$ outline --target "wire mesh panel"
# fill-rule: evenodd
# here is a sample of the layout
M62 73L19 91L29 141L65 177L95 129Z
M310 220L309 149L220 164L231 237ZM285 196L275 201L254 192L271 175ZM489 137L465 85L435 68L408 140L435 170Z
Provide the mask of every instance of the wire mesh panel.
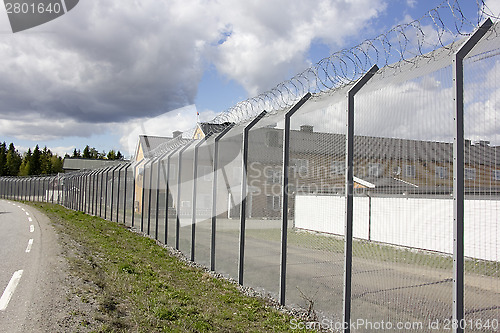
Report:
M241 154L242 142L242 135L243 127L239 126L230 130L219 142L219 152L217 176L217 196L216 209L217 219L216 224L215 267L216 271L237 280L238 272L239 234L240 230L239 209L241 201L241 192L242 158Z
M158 177L157 200L156 221L157 227L156 232L157 230L156 238L163 243L165 243L165 231L166 211L167 213L166 204L166 168L167 164L166 157L166 153L158 162L158 172L157 177Z
M246 197L247 209L245 228L245 251L244 284L259 290L264 290L275 297L279 295L279 289L281 238L281 207L283 148L283 115L280 114L263 118L249 131L248 138L247 191Z
M116 221L119 223L124 223L124 210L125 198L126 192L125 194L126 188L125 182L126 168L130 166L128 164L120 168L118 172L118 178L117 197L118 195L117 202L117 208Z
M159 160L155 159L151 166L151 172L150 177L151 183L151 187L149 196L150 196L148 207L148 217L149 233L152 237L157 238L157 211L158 197L159 178L158 174L159 166Z
M212 209L213 163L214 138L210 138L198 147L196 171L197 175L196 182L195 203L194 211L195 213L195 261L210 268L211 233L212 229L211 225Z
M378 74L355 96L354 143L354 227L352 293L352 320L367 323L359 327L360 331L371 332L374 326L384 322L395 328L402 325L407 332L420 332L431 323L438 321L441 326L443 321L452 317L452 304L453 203L451 196L453 192L453 119L452 72L449 57L436 57L433 62L405 68L400 74L388 68Z
M135 206L136 184L136 163L132 163L128 169L126 169L126 177L125 182L126 186L125 193L125 203L124 207L125 219L125 225L132 228L132 218L135 211Z
M464 183L465 193L464 220L465 242L464 246L465 258L465 320L462 326L469 332L491 332L499 329L500 309L500 187L500 125L498 79L500 75L500 41L494 37L499 31L496 25L474 48L470 55L464 62L464 135L465 139L464 156Z
M97 179L98 171L100 170L96 170L96 171L92 173L89 184L90 190L89 204L90 206L90 214L92 215L96 215L96 210L97 190Z
M142 166L142 170L141 195L138 199L140 200L139 208L140 212L140 218L137 222L137 228L143 232L147 232L147 227L149 212L148 213L149 197L149 192L151 188L151 181L149 177L151 170L151 160L146 160Z
M192 230L193 226L192 219L192 209L193 187L193 163L195 146L198 142L196 141L188 145L188 148L181 153L181 160L179 164L177 172L180 172L180 180L178 185L180 188L180 197L177 202L177 212L179 220L179 249L187 258L191 258L192 248Z
M132 175L133 179L133 186L134 184L132 200L131 224L134 228L139 229L142 217L142 196L144 184L144 161L139 162L134 168Z
M113 167L109 174L109 198L108 202L109 210L108 219L111 221L115 221L117 204L118 197L118 193L117 189L118 185L118 169L117 167Z
M102 204L103 206L102 217L105 219L109 219L110 214L111 198L112 190L112 186L113 168L109 167L106 171L103 178L103 200Z
M288 248L286 291L286 303L307 310L312 317L324 318L340 323L342 318L343 268L344 262L343 239L344 201L343 197L345 161L345 91L340 90L333 95L320 98L311 97L291 118L289 170L288 206L289 228L287 232ZM276 207L278 199L269 200L269 207ZM269 183L276 183L275 179L269 179Z

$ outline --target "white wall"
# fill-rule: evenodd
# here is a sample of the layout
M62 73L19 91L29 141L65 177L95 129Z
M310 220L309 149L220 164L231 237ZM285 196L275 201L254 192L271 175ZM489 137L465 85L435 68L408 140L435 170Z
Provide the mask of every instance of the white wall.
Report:
M376 197L371 199L371 240L386 243L448 253L453 253L453 199L395 198L380 198ZM465 256L492 261L500 261L500 201L494 200L465 200ZM296 197L295 214L295 227L314 231L344 235L345 198L336 196L324 196L302 195ZM354 197L354 221L353 232L355 238L368 239L369 231L369 197Z

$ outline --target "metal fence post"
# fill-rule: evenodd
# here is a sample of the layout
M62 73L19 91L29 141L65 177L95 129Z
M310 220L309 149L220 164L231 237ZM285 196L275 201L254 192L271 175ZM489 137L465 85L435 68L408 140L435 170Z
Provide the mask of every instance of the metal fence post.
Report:
M280 279L280 304L285 305L286 283L287 237L288 223L288 190L289 180L290 140L290 124L291 118L300 107L310 99L312 93L308 93L285 114L285 122L283 138L282 184L282 215L281 238Z
M464 142L464 105L463 82L463 60L472 49L486 33L493 24L491 19L487 19L468 39L455 54L453 60L453 74L455 113L454 132L453 161L454 178L453 179L453 193L454 213L453 234L454 238L453 253L453 321L457 324L453 326L454 333L464 332L464 328L462 325L464 318Z
M243 133L242 156L242 173L240 215L240 227L239 250L238 280L239 285L243 285L244 260L245 240L246 214L247 177L248 155L248 139L249 131L268 113L264 111L257 116L248 124L245 127Z
M373 76L378 70L378 66L374 65L364 76L359 79L348 92L347 98L346 149L346 167L345 190L345 230L344 269L344 283L343 306L343 316L344 332L350 332L351 316L351 305L352 261L353 224L353 194L354 190L353 173L354 139L354 96Z

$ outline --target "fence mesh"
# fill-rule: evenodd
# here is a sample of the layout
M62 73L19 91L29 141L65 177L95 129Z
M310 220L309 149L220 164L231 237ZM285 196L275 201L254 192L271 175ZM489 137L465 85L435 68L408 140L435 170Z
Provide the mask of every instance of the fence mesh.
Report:
M344 266L344 220L345 204L342 197L345 180L345 129L346 113L345 88L334 95L309 99L291 118L289 173L290 188L288 189L289 203L289 211L288 248L286 292L287 303L296 305L306 310L312 319L328 318L335 322L342 322Z
M465 239L464 250L466 258L465 265L465 322L469 331L486 332L493 330L492 323L500 317L500 265L500 229L498 221L500 214L500 156L498 147L500 143L500 128L498 78L500 74L499 41L490 34L486 36L474 49L470 56L464 60L464 91L465 95L464 134L465 138L464 155L465 218Z

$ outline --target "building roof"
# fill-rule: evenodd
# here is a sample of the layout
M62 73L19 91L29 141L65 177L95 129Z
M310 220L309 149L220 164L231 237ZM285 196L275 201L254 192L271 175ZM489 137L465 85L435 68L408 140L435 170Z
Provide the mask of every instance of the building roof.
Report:
M453 163L453 143L443 142L364 136L354 136L354 157L359 159L382 160L399 160L448 163ZM292 130L290 137L290 154L318 154L342 158L345 154L345 134L313 132L306 130ZM280 159L281 155L283 135L282 129L264 127L250 132L250 158L261 159ZM484 141L474 144L467 140L464 153L465 163L470 164L476 164L500 167L500 147L491 147ZM277 153L272 152L273 148Z

